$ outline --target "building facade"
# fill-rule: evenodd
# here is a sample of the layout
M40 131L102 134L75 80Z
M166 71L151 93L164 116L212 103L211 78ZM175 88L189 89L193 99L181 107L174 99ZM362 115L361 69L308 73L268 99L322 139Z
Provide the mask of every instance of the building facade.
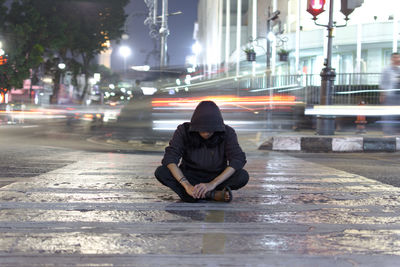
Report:
M312 19L312 15L306 11L307 0L199 0L198 7L198 26L195 35L195 40L203 47L202 52L196 55L198 64L204 67L208 73L223 72L229 76L264 73L269 62L271 72L276 75L305 74L318 74L323 67L327 52L327 27L316 25ZM336 73L378 73L390 62L390 53L398 51L400 8L400 0L365 0L361 7L357 8L350 15L346 26L345 16L340 12L341 0L327 0L324 12L318 16L317 23L324 25L328 23L329 3L333 1L333 18L337 26L334 31L332 58L332 67L336 69ZM244 49L253 48L256 53L256 61L248 63ZM279 53L282 49L289 52L288 61L280 61ZM267 37L271 46L271 53L267 56ZM277 19L270 18L279 11ZM266 27L269 20L271 27Z

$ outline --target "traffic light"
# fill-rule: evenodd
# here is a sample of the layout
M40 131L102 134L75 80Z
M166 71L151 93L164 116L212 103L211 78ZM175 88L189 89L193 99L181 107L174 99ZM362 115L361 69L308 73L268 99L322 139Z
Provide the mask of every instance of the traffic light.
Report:
M359 7L363 4L364 0L341 0L341 10L340 10L346 17L347 18L354 10L354 9Z
M307 0L307 12L308 12L312 15L313 15L315 21L316 19L316 17L321 13L325 11L324 8L324 7L326 0Z

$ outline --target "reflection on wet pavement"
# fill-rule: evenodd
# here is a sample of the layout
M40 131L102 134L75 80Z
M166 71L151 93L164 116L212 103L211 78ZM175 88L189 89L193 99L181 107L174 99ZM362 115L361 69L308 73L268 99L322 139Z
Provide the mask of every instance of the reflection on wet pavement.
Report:
M160 155L108 154L77 152L65 152L60 158L74 163L31 179L13 183L0 189L0 254L6 266L19 265L26 257L47 256L33 259L34 264L57 263L59 257L66 257L78 264L86 254L88 263L98 267L102 264L117 265L134 258L136 262L150 264L172 266L186 266L199 256L203 262L197 266L259 266L281 264L287 266L338 266L368 265L374 263L369 256L378 257L383 266L391 266L397 262L393 256L400 255L400 189L359 176L279 154L272 153L250 157L246 169L250 172L251 180L245 188L234 193L234 201L230 203L183 203L169 190L161 186L152 175L160 160ZM101 263L96 256L109 256ZM117 254L124 257L110 257ZM153 255L150 261L147 255Z

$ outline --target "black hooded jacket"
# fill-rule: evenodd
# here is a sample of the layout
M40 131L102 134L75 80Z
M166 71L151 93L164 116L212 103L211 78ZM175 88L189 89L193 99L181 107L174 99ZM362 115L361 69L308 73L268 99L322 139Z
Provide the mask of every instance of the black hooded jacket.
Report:
M238 143L237 136L233 128L224 124L221 113L217 105L211 101L202 101L196 108L192 116L191 121L182 124L178 126L168 146L165 150L165 154L162 163L165 166L171 163L179 164L181 159L180 168L189 170L213 173L221 173L228 165L237 170L242 169L246 162L246 157ZM200 131L209 132L215 132L208 140L202 138L199 134Z

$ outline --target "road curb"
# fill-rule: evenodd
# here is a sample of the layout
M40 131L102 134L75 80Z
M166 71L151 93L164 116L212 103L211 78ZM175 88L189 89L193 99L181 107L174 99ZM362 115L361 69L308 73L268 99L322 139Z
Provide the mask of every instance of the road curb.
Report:
M266 150L288 152L356 152L395 152L400 150L400 137L325 137L320 136L316 137L286 136L271 136L260 145L258 149L261 150Z

